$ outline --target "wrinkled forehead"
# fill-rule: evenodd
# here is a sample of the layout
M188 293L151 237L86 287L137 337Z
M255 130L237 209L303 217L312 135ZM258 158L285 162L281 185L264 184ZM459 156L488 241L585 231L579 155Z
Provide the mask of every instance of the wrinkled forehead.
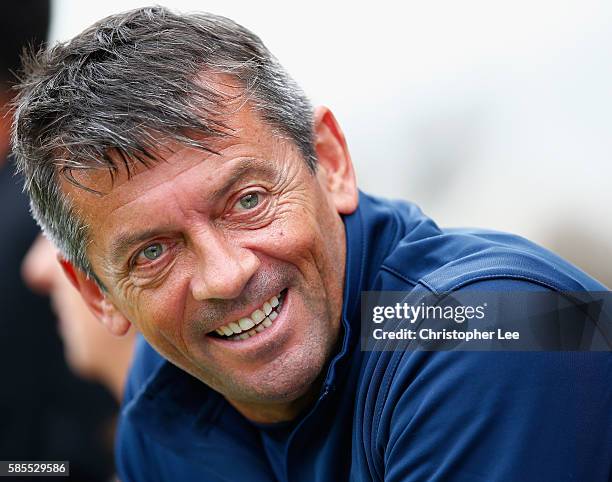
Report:
M101 168L94 167L72 170L71 175L75 181L87 190L97 190L95 186L106 187L101 193L107 193L110 187L115 188L136 176L142 176L154 166L159 163L167 162L175 158L178 152L187 152L199 156L222 155L236 145L243 144L250 144L264 151L271 146L278 137L270 126L261 117L249 102L239 106L233 111L229 110L224 120L225 132L222 136L208 136L195 132L188 132L188 136L193 142L188 144L178 137L174 138L167 135L159 135L154 146L149 147L147 153L125 153L116 148L111 147L105 152L117 169L113 173L106 165Z

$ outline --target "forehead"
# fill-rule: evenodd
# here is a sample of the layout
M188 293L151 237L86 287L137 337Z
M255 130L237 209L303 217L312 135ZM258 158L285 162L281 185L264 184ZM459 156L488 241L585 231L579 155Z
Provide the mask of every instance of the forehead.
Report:
M161 142L152 152L156 159L154 164L147 167L135 161L129 175L122 162L118 162L119 169L116 175L111 176L109 172L92 170L76 172L74 177L86 190L73 185L62 179L62 187L89 224L95 224L94 219L87 219L91 212L109 212L128 203L159 186L171 184L179 178L197 181L203 189L219 181L222 176L222 171L234 167L237 161L259 161L260 168L267 164L271 169L279 159L302 158L293 142L280 136L246 104L237 112L227 116L226 123L232 134L223 138L207 138L199 139L215 153L191 146L187 146L172 139ZM258 162L250 162L252 168Z

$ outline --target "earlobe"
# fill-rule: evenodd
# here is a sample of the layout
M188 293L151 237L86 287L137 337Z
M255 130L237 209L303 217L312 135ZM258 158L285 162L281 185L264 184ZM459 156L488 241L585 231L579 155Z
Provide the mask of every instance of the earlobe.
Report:
M344 135L332 112L327 107L316 107L314 115L315 148L317 155L319 170L318 174L324 187L330 195L337 210L340 214L351 214L357 208L358 200L358 194L353 166Z
M100 318L102 322L113 335L118 336L122 336L126 334L130 327L130 323L105 296L101 302L101 308L102 314Z
M95 281L68 261L60 257L59 261L66 275L75 288L79 291L86 304L92 312L105 326L113 335L120 336L124 335L129 331L130 323L108 298L107 294L103 292Z

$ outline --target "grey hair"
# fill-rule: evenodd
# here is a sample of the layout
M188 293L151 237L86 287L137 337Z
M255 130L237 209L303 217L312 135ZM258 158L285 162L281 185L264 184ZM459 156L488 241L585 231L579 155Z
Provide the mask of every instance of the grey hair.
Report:
M77 181L73 173L83 170L107 170L113 178L120 168L125 168L129 176L136 162L148 167L158 161L153 153L161 140L170 138L213 152L201 139L233 135L222 119L233 99L205 80L206 74L228 74L238 81L243 96L277 133L293 141L311 170L316 170L313 136L313 112L309 100L256 35L229 19L211 14L176 14L162 7L146 7L107 17L69 41L27 56L23 59L24 71L15 105L13 132L13 148L30 197L32 214L47 235L70 262L97 280L87 257L88 228L61 186L62 179L87 190L91 190Z

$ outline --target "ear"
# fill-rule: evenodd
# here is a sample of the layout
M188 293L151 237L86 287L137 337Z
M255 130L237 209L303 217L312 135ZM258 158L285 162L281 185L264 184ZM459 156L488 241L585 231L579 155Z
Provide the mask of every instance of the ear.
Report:
M71 263L60 256L57 257L67 277L73 285L79 292L87 305L92 312L106 327L113 335L122 336L129 331L130 323L109 299L107 294L103 292L95 281Z
M358 206L358 193L353 166L344 135L333 114L327 107L321 106L315 109L314 119L315 148L318 161L318 174L324 187L330 195L337 210L340 214L351 214Z

